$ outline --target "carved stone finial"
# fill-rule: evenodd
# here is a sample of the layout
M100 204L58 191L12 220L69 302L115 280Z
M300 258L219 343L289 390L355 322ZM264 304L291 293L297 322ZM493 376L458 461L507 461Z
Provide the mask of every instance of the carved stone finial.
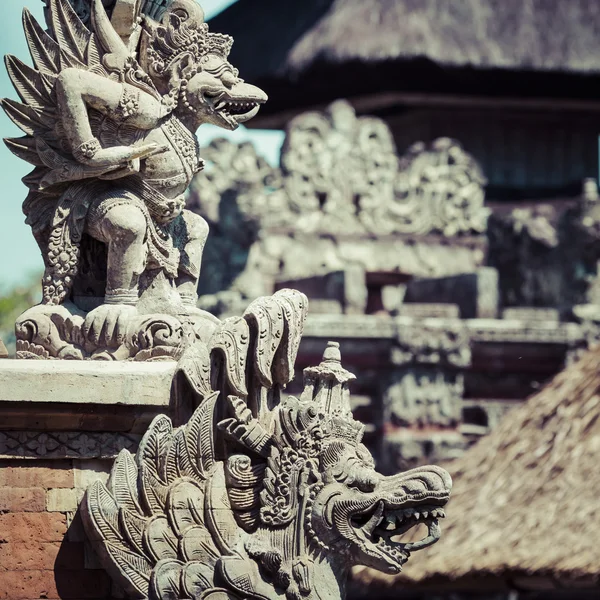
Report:
M333 341L329 341L323 355L323 361L330 362L334 362L341 363L341 357L340 346L338 342Z

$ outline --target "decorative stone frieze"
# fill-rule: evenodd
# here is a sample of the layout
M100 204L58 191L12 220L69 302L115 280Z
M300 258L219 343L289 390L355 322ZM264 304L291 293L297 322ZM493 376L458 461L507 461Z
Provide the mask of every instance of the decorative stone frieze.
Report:
M449 321L444 325L435 327L416 322L412 325L399 326L391 356L392 363L398 366L412 364L434 365L442 367L464 368L470 365L471 359L470 338L468 330L459 319L453 323Z
M297 232L337 235L388 234L424 235L434 233L449 237L467 234L482 234L485 230L489 211L483 207L485 179L479 166L457 141L444 138L436 140L428 147L421 143L414 144L402 157L398 157L392 135L384 121L371 117L357 117L351 105L345 101L336 101L324 113L312 112L301 114L289 123L281 155L281 169L269 168L248 143L237 144L220 140L214 141L206 155L214 166L197 178L193 187L193 204L200 213L218 222L224 215L218 205L234 194L238 200L240 212L238 219L257 221L261 229L290 228Z
M98 432L92 431L65 431L59 432L19 430L5 430L0 432L0 458L36 458L51 459L74 458L80 459L115 458L123 447L135 452L141 437L141 435Z

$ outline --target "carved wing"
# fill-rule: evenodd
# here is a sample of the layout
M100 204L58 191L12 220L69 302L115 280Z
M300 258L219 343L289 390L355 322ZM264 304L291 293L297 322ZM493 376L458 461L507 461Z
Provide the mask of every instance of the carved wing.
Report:
M141 74L131 52L112 25L100 0L86 0L86 10L92 13L93 32L85 26L68 0L49 0L46 14L47 32L25 8L23 14L23 25L34 67L30 67L16 57L9 55L5 58L7 71L20 100L2 99L1 104L8 116L24 133L24 137L4 139L7 147L17 156L36 167L23 181L31 192L22 207L37 238L47 228L52 217L53 203L47 202L60 196L73 181L97 177L105 171L88 167L74 160L65 132L65 125L60 118L55 90L57 79L63 70L73 68L91 72L106 78L122 77L145 92L157 94L148 78ZM99 127L108 126L96 111L90 110L90 121L96 135ZM138 2L131 16L131 27L137 27L135 19L141 9ZM132 70L138 73L137 77L126 77Z
M220 556L233 555L237 528L223 528L223 512L229 510L213 481L219 481L219 464L215 463L213 417L219 393L212 393L198 408L186 426L173 431L170 420L164 416L156 417L143 439L135 458L126 450L121 451L115 463L107 486L97 481L87 492L82 507L87 531L103 561L117 582L134 598L196 598L203 591L214 587L215 567ZM219 510L218 518L213 512Z
M64 126L59 116L54 88L60 72L67 68L75 68L93 72L106 77L110 77L102 64L103 51L99 45L96 36L85 27L67 0L50 0L47 15L47 33L26 8L23 13L23 25L34 67L30 67L14 56L8 55L5 60L8 73L21 102L4 98L0 103L11 120L25 133L25 137L5 139L5 143L14 154L36 167L25 182L31 190L38 190L42 181L70 151L65 135Z

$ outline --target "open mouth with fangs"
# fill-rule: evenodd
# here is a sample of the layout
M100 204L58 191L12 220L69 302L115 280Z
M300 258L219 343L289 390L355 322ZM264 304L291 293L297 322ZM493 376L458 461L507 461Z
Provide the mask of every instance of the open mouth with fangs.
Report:
M207 96L211 99L213 110L217 113L227 122L233 126L247 121L254 117L258 112L263 101L261 100L249 98L234 98L226 93L222 93L214 97Z
M355 514L350 517L350 524L358 538L368 545L368 555L379 554L386 558L391 571L399 572L402 566L408 559L411 552L425 548L433 544L440 538L441 532L438 519L445 517L445 512L440 506L428 505L391 509L386 507L383 499L366 511L359 514ZM422 524L427 527L427 535L419 541L403 541L399 539L410 531L410 530Z

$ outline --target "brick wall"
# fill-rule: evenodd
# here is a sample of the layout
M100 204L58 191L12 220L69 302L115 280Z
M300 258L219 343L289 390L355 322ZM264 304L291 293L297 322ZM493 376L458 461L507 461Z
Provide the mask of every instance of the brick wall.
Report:
M112 460L82 460L0 459L0 600L67 599L77 600L122 598L123 594L112 585L108 576L99 564L91 548L86 541L77 507L85 489L95 479L107 480Z

